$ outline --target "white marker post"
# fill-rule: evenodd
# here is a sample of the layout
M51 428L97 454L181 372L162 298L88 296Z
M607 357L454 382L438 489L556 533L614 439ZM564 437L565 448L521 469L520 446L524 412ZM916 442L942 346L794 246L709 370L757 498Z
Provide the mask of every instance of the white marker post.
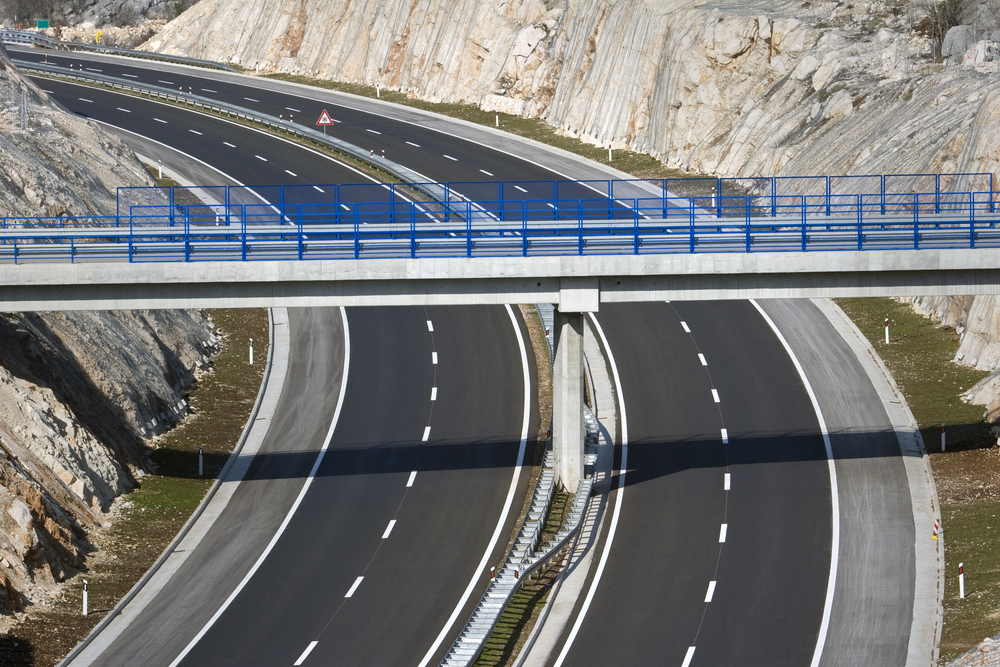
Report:
M959 578L960 598L963 599L965 598L964 569L964 564L960 562L959 567Z
M608 151L608 159L610 163L612 160L612 148L611 144L609 144Z
M82 611L84 616L88 616L88 581L84 579L83 584L83 607Z
M941 436L941 451L944 452L946 451L946 442L945 423L942 423Z
M162 169L162 160L158 160L158 178L162 180L163 176Z
M380 98L380 84L378 84L377 83L376 88L377 97Z
M496 127L499 127L499 114L497 111L496 115L495 120Z
M249 364L252 365L254 364L253 338L249 338Z
M885 332L885 343L888 345L890 341L889 338L889 321L888 317L886 317L884 322Z
M496 570L495 566L492 566L490 572L491 582L494 582L496 578Z
M202 446L199 446L198 459L198 475L203 477L203 450Z

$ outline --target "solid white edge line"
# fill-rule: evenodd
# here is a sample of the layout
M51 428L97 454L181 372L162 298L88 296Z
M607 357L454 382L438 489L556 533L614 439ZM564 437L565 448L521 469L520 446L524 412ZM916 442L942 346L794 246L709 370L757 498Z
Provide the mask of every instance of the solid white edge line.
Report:
M709 582L708 589L705 598L704 602L708 603L712 601L716 587L717 583L715 580Z
M339 307L343 321L345 342L342 380L337 405L324 443L318 453L307 479L278 529L257 560L233 591L206 624L171 663L168 667L176 667L194 647L233 602L261 566L284 532L312 484L321 463L330 444L341 413L345 397L350 366L350 336L345 307Z
M294 666L299 666L303 664L306 659L318 643L318 641L312 641L303 652L294 664Z
M839 558L840 526L839 493L836 469L828 429L815 393L801 365L786 339L773 321L756 301L752 299L750 301L775 333L785 349L802 380L815 412L821 431L827 455L831 489L831 513L832 523L831 562L826 597L819 634L810 667L819 667L828 634L836 583Z
M431 430L431 426L426 426L423 433L422 440L423 442L427 442L429 438Z
M387 539L390 535L396 523L395 519L389 520L389 522L382 536L382 539Z
M358 576L344 597L347 598L351 598L364 579L364 576Z
M625 493L628 447L628 433L627 416L619 373L614 357L603 330L594 314L588 313L603 344L611 369L617 395L621 428L622 448L621 462L617 492L617 500L601 557L589 590L572 628L553 667L561 667L582 625L596 592L606 566L618 525Z
M515 315L510 305L504 304L514 329L520 352L523 378L523 388L524 400L521 435L518 454L504 506L493 534L480 562L474 570L470 581L461 598L439 634L417 667L426 667L437 651L454 624L469 598L477 586L496 546L511 508L523 465L528 435L532 401L531 384L527 354L523 337Z
M414 470L410 473L408 480L406 484L406 487L412 487L414 483L418 471Z
M697 648L691 645L688 649L684 659L682 663L681 667L689 667L696 649Z
M719 543L725 543L727 538L728 528L728 523L722 523L720 526Z

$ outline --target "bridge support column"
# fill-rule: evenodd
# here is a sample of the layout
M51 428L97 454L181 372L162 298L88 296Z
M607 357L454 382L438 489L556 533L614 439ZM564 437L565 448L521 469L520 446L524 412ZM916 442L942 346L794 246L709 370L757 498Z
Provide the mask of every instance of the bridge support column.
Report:
M585 431L583 421L584 370L583 347L584 313L598 311L599 293L597 279L591 278L562 279L560 287L560 301L554 314L553 409L553 449L555 457L556 483L569 493L574 493L584 473L584 445Z

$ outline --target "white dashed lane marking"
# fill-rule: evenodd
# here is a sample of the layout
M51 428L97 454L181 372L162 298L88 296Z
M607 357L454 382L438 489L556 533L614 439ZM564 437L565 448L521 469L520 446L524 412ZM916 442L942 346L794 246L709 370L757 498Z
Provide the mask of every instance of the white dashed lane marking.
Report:
M325 191L321 188L317 186L313 186L313 188L319 192L324 193Z
M727 535L728 527L728 523L723 523L720 528L719 543L725 543Z
M127 113L131 113L131 110L118 107L117 110Z
M294 108L289 107L285 107L285 109L291 111L295 113L301 113L301 110Z
M297 174L291 171L286 169L285 172L286 173L294 177L297 177Z
M247 101L256 102L254 103L259 103L259 100L247 97L242 98Z
M381 135L382 133L378 131L371 129L366 129L366 131L377 135Z
M479 171L484 174L488 176L494 176L494 174L482 169L479 170Z
M139 77L138 76L133 74L123 73L122 76L130 78L136 79Z
M426 323L427 323L427 327L429 332L433 332L434 330L433 324L431 320L427 320Z
M452 161L458 161L458 159L446 154L442 156Z
M417 148L421 147L420 145L409 141L406 141L405 143L414 147L418 147Z
M390 535L396 523L395 519L389 521L388 525L383 534L381 539L387 539Z
M431 396L430 400L432 401L436 401L437 397L437 387L432 387L431 392Z
M203 133L192 129L189 129L189 132L193 133L200 136L203 136Z
M704 355L705 354L700 353L699 352L698 357L700 361L703 366L707 366L707 361Z
M205 92L216 94L218 93L218 91L210 89L202 88L201 90Z
M93 100L88 99L84 98L79 98L79 100L85 102L89 103L93 103Z
M237 147L233 144L225 141L222 143L227 146L232 148L236 148Z
M680 323L682 327L685 332L689 333L691 332L686 322L682 321Z
M707 603L712 601L716 587L716 581L710 581L706 595L704 601Z
M423 442L427 442L429 439L431 428L430 426L426 426L423 433L422 440Z
M729 441L728 436L728 431L726 428L722 428L721 431L721 435L723 444L728 444Z
M259 159L259 160L267 162L268 161L267 158L257 155L255 155L255 158Z
M436 352L432 352L432 364L438 364L438 353Z
M514 188L523 193L527 193L527 190L519 186L515 185Z
M351 598L363 580L365 576L359 576L346 594L344 598Z
M294 666L299 666L303 664L305 660L309 655L318 643L318 641L312 641L307 647L294 664Z
M717 390L713 388L711 391L712 391L712 393L713 399L715 403L720 403L720 398Z
M167 121L157 118L154 117L153 120L160 123L167 124Z
M174 82L170 81L162 80L158 80L158 83L160 83L168 85L174 85Z
M724 473L724 490L728 491L731 490L731 473Z
M414 483L415 479L417 475L417 471L415 470L410 473L408 480L406 484L406 487L412 487Z
M695 646L689 647L681 666L682 667L689 667L692 659L695 652Z

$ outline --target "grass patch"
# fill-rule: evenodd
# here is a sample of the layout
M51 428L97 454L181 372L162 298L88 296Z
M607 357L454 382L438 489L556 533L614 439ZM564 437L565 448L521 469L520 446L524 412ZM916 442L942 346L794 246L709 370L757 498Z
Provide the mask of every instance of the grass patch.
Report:
M945 565L944 620L940 649L941 665L953 659L1000 630L1000 550L995 548L1000 528L1000 451L983 416L983 406L965 404L959 396L987 374L952 362L961 340L953 328L940 326L914 312L909 305L890 299L840 299L837 304L852 318L885 362L904 395L919 426L929 453L941 508ZM965 563L967 599L958 598L958 563ZM947 423L947 452L940 452L941 423ZM890 321L890 345L885 344L883 322L887 315Z
M571 152L598 163L610 166L642 179L683 178L695 177L700 175L668 167L651 155L622 149L613 150L612 160L608 160L608 148L586 143L573 137L561 134L552 126L540 119L499 113L499 129L512 134L533 140ZM382 89L378 95L375 87L361 84L340 82L284 73L272 73L265 77L371 98L378 97L384 101L423 110L489 127L497 127L497 113L485 111L473 104L431 102L412 97L406 93Z
M25 619L9 632L0 644L0 664L12 667L48 667L56 664L99 623L149 569L198 506L239 439L254 404L263 377L264 363L248 364L247 338L254 337L257 359L267 359L268 323L265 309L217 309L208 311L222 335L223 347L213 360L213 371L203 374L188 399L193 412L179 426L158 438L151 456L156 470L140 480L139 488L115 502L115 517L110 528L88 536L98 550L86 561L86 570L69 581L51 602L30 608ZM81 616L83 579L89 580L89 616ZM199 445L205 449L205 476L198 477L197 454Z

